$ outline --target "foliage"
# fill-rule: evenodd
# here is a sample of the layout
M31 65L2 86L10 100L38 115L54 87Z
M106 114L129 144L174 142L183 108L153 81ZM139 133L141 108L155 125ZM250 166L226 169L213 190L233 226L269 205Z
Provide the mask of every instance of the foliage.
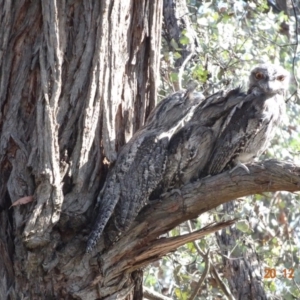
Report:
M185 87L190 79L197 80L204 95L208 95L221 89L238 85L246 88L248 71L255 65L261 62L270 62L280 64L292 72L291 88L288 96L287 117L268 151L261 159L269 157L300 162L300 114L299 99L297 93L297 83L300 79L300 55L296 53L295 15L288 18L283 12L278 13L272 10L265 1L210 1L188 0L189 16L197 36L197 48L192 58L185 67L182 78L182 86ZM263 263L264 268L275 268L277 277L263 280L269 298L280 297L287 299L300 299L300 271L299 267L300 247L300 194L291 194L283 191L273 194L257 195L240 199L239 206L231 216L224 215L224 219L235 217L240 219L237 228L243 232L245 239L250 234L255 242L255 247ZM157 290L174 299L189 299L205 268L203 255L210 248L210 259L218 271L222 279L226 283L221 264L222 260L213 234L202 240L188 244L147 268L145 275L144 284ZM161 70L161 98L173 91L179 78L175 63L182 55L182 49L191 43L190 30L184 29L178 42L169 43L163 39ZM195 299L214 299L223 293L218 287L209 273ZM198 229L213 221L217 217L216 210L201 216L192 222L194 229ZM189 232L187 224L183 224L169 232L169 237ZM286 278L283 270L294 269L294 279ZM283 31L283 24L289 23L289 34Z

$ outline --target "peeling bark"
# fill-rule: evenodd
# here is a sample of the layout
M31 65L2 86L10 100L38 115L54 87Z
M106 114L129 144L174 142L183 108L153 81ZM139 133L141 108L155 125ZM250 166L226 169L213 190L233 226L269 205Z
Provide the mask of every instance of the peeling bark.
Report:
M120 148L144 122L155 103L158 81L158 73L162 4L161 0L153 1L64 1L46 0L41 2L24 0L18 1L1 0L0 5L0 169L0 257L0 299L7 299L123 299L141 295L141 274L139 269L189 241L195 240L228 224L217 224L186 236L164 239L159 236L184 221L237 197L267 191L285 190L296 191L300 186L300 166L272 161L250 167L250 176L239 169L229 176L225 173L186 185L179 194L166 195L164 199L154 202L143 210L129 231L108 249L104 249L104 239L100 241L92 255L85 254L86 240L90 230L96 198L104 182L109 164L113 163ZM14 203L25 196L34 196L34 201L25 205L8 208Z
M143 210L128 232L122 236L120 240L111 247L102 252L100 259L96 254L104 250L104 238L101 239L90 260L90 264L94 266L95 271L98 275L92 284L96 285L103 281L107 284L117 283L121 282L125 275L130 273L157 260L164 255L186 243L200 238L229 224L220 224L185 235L172 238L157 238L186 220L194 218L200 214L216 207L221 204L237 198L252 194L282 190L293 192L300 189L300 167L290 163L285 163L274 160L270 160L262 163L249 166L251 174L247 174L244 170L238 169L231 174L225 172L219 175L205 178L185 186L177 193L166 195L160 201L155 201Z
M63 274L65 270L56 268L60 260L56 249L65 249L68 254L63 260L68 261L81 247L67 246L70 240L83 245L90 225L96 197L105 179L109 162L113 163L120 148L144 122L155 103L158 82L158 78L162 1L61 1L49 0L40 2L23 0L15 2L4 0L0 3L0 75L0 169L0 194L1 222L0 235L1 255L8 258L3 264L0 294L2 300L15 295L38 299L49 296L62 297L70 296L66 283L69 279ZM12 203L25 196L34 196L34 202L8 210ZM51 281L54 274L61 279L57 282ZM74 281L70 283L75 291L79 288ZM81 270L76 275L81 276L86 272Z

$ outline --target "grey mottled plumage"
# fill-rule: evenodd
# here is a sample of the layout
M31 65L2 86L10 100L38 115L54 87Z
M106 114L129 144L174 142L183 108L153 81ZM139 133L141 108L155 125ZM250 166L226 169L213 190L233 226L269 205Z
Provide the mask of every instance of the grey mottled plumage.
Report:
M221 172L228 166L245 164L252 161L263 153L266 149L274 135L277 127L281 121L285 111L285 105L284 96L288 87L289 79L289 75L287 71L279 66L267 64L268 65L261 65L253 69L250 75L249 82L249 89L243 100L232 110L225 120L222 126L212 153L209 159L206 170L207 174L213 175Z
M121 150L115 165L110 171L104 187L99 197L99 209L94 227L88 240L87 251L92 249L101 235L109 219L114 214L113 220L118 230L123 231L127 229L145 204L149 197L154 198L171 188L178 187L192 180L208 175L214 175L232 166L250 162L264 151L272 138L276 127L280 122L285 106L283 95L288 86L288 72L282 68L272 65L260 65L251 72L249 82L249 89L247 93L241 92L239 88L228 91L221 91L205 99L191 88L184 92L177 92L164 99L151 113L146 123Z
M153 190L158 186L162 179L165 171L166 162L168 154L168 144L172 136L190 120L193 115L194 109L203 98L201 94L193 93L193 87L185 92L180 91L171 95L160 102L158 106L152 111L144 127L137 131L128 143L121 149L114 167L110 171L107 178L106 183L99 196L99 209L93 229L88 239L87 248L88 253L93 248L100 237L109 219L116 209L115 225L121 231L126 230L130 224L135 218L140 210L145 204Z

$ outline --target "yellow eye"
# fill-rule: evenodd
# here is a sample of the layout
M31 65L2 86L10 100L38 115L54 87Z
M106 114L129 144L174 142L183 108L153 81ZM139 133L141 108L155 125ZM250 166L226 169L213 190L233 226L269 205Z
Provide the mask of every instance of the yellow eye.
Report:
M280 81L284 81L285 77L286 76L281 75L277 77L277 80Z
M259 72L258 71L255 75L255 78L259 80L263 79L264 77L263 73Z

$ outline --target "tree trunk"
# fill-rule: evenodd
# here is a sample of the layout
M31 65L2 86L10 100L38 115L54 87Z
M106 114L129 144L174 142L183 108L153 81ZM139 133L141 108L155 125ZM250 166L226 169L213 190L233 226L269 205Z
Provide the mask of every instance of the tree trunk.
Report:
M0 103L1 107L0 124L1 132L0 149L1 177L0 203L1 207L0 254L7 259L1 261L0 297L40 299L54 296L59 299L73 295L92 280L78 262L78 254L83 251L86 237L91 223L90 219L96 197L104 182L108 165L114 161L120 148L144 122L146 117L155 104L158 82L160 40L161 32L162 0L150 1L57 1L53 0L39 1L14 1L4 0L0 2L1 19L0 34L1 48L0 52L1 84ZM34 201L24 206L8 208L20 198L33 195ZM89 299L98 298L96 287ZM102 295L113 294L108 287Z
M174 58L175 60L173 68L169 67L165 75L167 77L173 72L178 75L178 80L173 80L173 87L177 90L182 89L183 73L184 69L186 65L196 54L196 49L198 46L198 42L197 35L191 24L189 16L189 9L188 11L186 0L163 0L163 36L166 43L166 47L171 52L177 51L180 55L178 58ZM180 43L182 38L186 43Z
M1 46L0 55L0 209L0 256L0 299L135 299L139 299L142 293L141 268L158 259L181 245L227 226L233 222L221 223L186 235L168 239L158 237L182 222L232 199L254 193L284 189L288 191L300 190L300 166L272 161L250 167L251 175L236 170L231 176L225 173L184 186L179 193L168 195L143 210L127 233L108 249L104 249L104 238L100 240L92 254L85 253L86 241L93 223L92 218L96 205L95 200L104 183L108 168L115 160L120 148L142 124L155 103L157 88L161 28L162 0L150 1L53 1L17 1L1 0L0 5L1 16L0 37Z
M224 274L228 282L232 294L234 295L235 299L243 299L256 300L254 299L266 300L267 297L263 287L263 262L260 260L255 248L255 244L251 236L244 234L236 228L223 229L221 233L217 232L215 234L222 254L222 258L224 266ZM236 201L233 201L223 204L223 213L229 214L234 212Z

